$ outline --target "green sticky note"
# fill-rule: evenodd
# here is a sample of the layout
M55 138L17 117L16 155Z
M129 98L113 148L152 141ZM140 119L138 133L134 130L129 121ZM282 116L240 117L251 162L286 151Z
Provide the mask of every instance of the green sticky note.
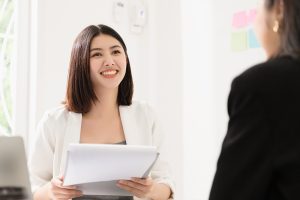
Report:
M232 51L237 52L243 51L248 49L248 44L247 31L242 31L238 32L232 32L231 37L231 47Z

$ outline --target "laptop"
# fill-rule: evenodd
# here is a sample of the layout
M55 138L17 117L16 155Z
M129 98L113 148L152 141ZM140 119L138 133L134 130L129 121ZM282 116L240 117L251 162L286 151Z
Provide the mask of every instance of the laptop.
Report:
M10 137L0 136L0 200L31 200L32 198L28 171L25 150L23 140L22 138L17 136L15 137Z

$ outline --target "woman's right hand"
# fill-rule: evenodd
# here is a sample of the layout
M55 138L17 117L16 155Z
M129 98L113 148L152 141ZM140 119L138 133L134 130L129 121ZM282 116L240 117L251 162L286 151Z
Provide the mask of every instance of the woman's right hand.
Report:
M61 200L68 200L74 198L79 197L83 195L81 191L76 189L76 187L74 186L63 186L63 178L60 178L56 177L51 180L48 185L48 195L50 198L51 199L56 200L60 199Z

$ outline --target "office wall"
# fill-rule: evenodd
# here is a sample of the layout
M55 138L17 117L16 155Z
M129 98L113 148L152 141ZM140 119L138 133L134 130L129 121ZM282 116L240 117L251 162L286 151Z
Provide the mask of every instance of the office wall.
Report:
M33 137L33 133L37 123L45 111L60 104L65 95L67 72L69 59L72 43L78 33L87 25L103 23L112 26L121 34L127 45L132 68L135 86L135 90L134 99L147 101L154 106L161 121L166 134L166 142L168 146L168 153L177 188L177 199L183 199L183 169L182 122L182 90L180 34L180 27L177 23L180 19L180 13L179 0L167 0L159 1L147 0L143 1L137 0L123 0L126 9L120 22L115 21L113 15L113 3L116 1L106 0L88 0L84 1L64 0L51 0L42 1L34 0L32 7L33 18L32 27L32 36L31 41L32 45L31 65L30 112L30 137ZM130 29L129 11L137 2L142 2L147 6L148 17L144 29L142 33L133 33ZM173 41L177 41L177 48L174 50ZM168 23L168 30L164 27ZM169 14L165 15L167 9Z
M213 52L213 5L211 1L186 0L182 2L182 20L183 60L183 80L184 93L183 97L184 107L183 123L184 153L184 191L185 199L192 200L203 200L208 199L208 194L210 189L211 183L215 168L216 151L215 136L215 122L214 108L215 100L213 96L214 79Z

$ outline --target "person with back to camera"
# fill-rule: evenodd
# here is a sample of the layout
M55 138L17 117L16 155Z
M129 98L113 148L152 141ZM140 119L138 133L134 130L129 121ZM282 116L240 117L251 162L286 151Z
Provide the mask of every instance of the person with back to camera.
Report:
M85 28L77 37L73 45L70 62L65 103L62 106L46 113L38 126L36 139L30 154L29 167L33 192L35 200L44 199L92 199L131 200L137 198L159 200L165 200L171 197L173 192L173 184L168 169L168 165L161 151L163 147L163 137L158 122L152 109L148 104L136 101L132 102L133 86L130 64L125 43L119 34L111 28L105 25L92 25ZM130 180L118 180L117 186L132 193L132 197L96 196L86 196L74 186L63 186L63 173L65 166L67 146L71 143L118 144L151 145L156 146L161 155L152 169L151 176L145 179L137 178Z
M228 110L229 116L228 131L223 142L221 153L218 161L217 168L210 195L209 200L300 200L300 0L259 0L260 5L258 9L255 27L256 33L267 55L267 61L250 68L233 80L228 101Z

